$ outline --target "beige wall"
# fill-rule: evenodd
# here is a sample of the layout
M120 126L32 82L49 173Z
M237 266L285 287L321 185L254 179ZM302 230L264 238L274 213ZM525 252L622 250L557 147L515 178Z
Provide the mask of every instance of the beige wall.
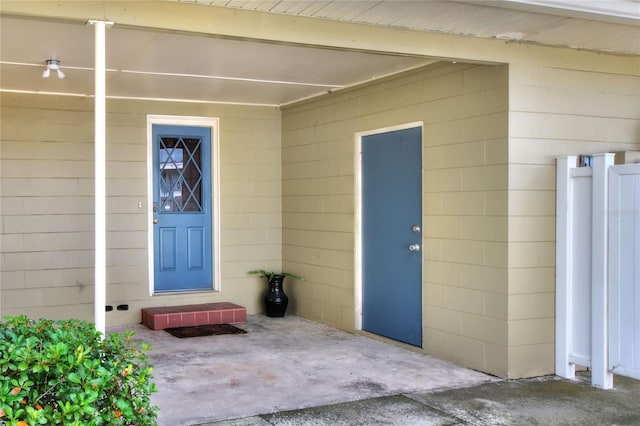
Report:
M301 315L349 330L355 328L354 249L354 186L354 133L423 120L424 208L424 308L423 312L425 352L499 375L506 375L507 341L507 202L508 68L504 66L472 65L442 63L430 67L288 108L283 111L283 260L285 268L302 273L309 280L290 286L295 311Z
M291 286L296 313L349 330L355 328L354 259L354 133L419 120L425 121L424 136L424 352L510 379L554 372L555 276L555 160L557 156L640 149L640 77L623 67L607 72L588 72L543 65L532 56L506 66L439 65L284 109L283 117L283 266L308 276L309 281Z
M613 69L609 72L588 72L541 65L532 61L510 65L509 90L510 111L509 116L510 137L509 150L509 245L508 254L509 276L508 316L509 320L509 377L540 375L554 371L555 281L555 157L565 155L577 155L640 149L640 76ZM600 60L607 62L606 56Z
M107 104L108 113L107 122L107 303L113 305L128 303L130 311L106 313L108 324L139 322L141 307L213 301L232 301L247 307L250 313L262 310L260 298L264 290L264 282L246 275L247 270L262 267L278 269L281 264L280 159L280 111L276 108L110 100ZM93 311L93 99L3 93L1 97L0 164L1 170L0 315L24 314L54 318L76 317L92 320ZM147 114L220 117L222 292L149 297L147 235Z

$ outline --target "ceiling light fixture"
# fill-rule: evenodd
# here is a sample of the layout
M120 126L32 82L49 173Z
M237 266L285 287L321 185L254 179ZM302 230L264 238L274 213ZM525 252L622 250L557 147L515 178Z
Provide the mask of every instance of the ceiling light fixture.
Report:
M46 62L46 68L42 75L42 78L49 78L52 70L56 71L58 78L61 79L65 78L65 75L60 68L60 61L56 59L47 59Z

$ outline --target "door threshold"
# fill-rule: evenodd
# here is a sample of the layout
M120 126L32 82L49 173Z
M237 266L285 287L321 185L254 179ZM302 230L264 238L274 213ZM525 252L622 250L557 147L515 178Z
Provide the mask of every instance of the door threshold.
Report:
M157 296L165 296L186 295L193 294L214 293L218 293L218 291L211 289L195 289L191 290L176 290L174 291L170 290L158 292L155 291L152 293L152 297Z

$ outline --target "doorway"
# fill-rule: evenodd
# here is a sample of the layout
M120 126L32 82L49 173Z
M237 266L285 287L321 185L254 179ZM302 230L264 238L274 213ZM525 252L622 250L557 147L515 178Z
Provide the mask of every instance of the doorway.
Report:
M214 127L150 122L150 203L150 270L152 294L216 289L217 237L215 215L217 200L215 161Z
M422 347L422 126L413 124L405 127L359 135L360 155L360 189L359 276L361 292L361 328L366 331L416 346Z

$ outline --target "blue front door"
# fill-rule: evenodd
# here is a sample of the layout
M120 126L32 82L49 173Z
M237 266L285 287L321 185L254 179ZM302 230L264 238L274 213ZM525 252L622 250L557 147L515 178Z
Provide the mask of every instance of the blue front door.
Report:
M420 127L366 136L361 141L362 221L362 328L367 331L416 346L422 346L422 235L421 231L422 203L422 132Z
M213 289L212 256L211 149L211 128L199 127L153 125L153 202L154 250L154 292L165 292Z

